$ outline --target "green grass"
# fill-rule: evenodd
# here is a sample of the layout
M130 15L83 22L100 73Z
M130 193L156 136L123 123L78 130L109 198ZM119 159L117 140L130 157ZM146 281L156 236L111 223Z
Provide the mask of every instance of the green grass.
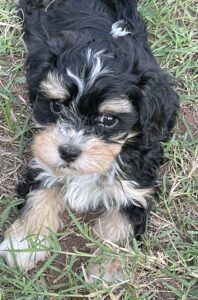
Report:
M70 225L64 232L52 235L50 239L51 257L30 273L25 274L7 266L0 257L0 299L97 299L150 300L176 299L189 300L198 299L198 210L197 205L198 183L197 177L198 159L198 127L197 123L198 113L198 77L197 73L198 65L197 56L198 52L197 19L196 1L192 0L155 0L145 0L141 2L140 9L148 24L149 40L154 53L162 67L169 70L177 79L177 85L176 89L180 96L181 102L181 111L173 138L165 146L165 154L169 161L162 167L162 190L160 196L160 200L151 216L147 232L143 237L141 248L134 240L134 250L129 251L107 243L100 244L92 238L89 227L77 219L74 215L70 213ZM16 16L12 0L1 0L0 5L0 139L1 146L0 157L1 170L0 187L0 229L2 233L18 215L16 205L21 201L15 198L13 187L17 179L16 173L29 155L29 146L32 127L30 120L30 110L26 103L27 99L24 71L24 49L20 32L20 23ZM86 262L91 263L120 258L122 266L124 277L120 282L102 288L100 283L89 284L86 280ZM77 237L86 240L86 246L81 249L66 250L63 245L70 237ZM97 248L98 252L93 251Z

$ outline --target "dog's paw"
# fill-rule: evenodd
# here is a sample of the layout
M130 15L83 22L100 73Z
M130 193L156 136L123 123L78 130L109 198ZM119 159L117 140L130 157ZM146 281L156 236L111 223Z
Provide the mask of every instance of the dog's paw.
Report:
M14 226L11 231L6 235L2 243L0 243L0 256L2 256L8 265L12 267L16 267L24 271L27 271L34 268L39 261L43 261L49 255L49 251L46 250L47 243L42 236L34 236L26 237L25 231L20 231L20 233L14 230Z
M99 280L100 281L102 286L105 286L105 284L119 282L124 280L124 275L121 264L120 260L117 258L110 261L106 261L100 264L88 266L88 282L91 283L92 283Z

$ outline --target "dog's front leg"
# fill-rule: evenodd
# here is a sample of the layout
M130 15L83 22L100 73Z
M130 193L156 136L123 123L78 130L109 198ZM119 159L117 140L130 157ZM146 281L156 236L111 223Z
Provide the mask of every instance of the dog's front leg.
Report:
M61 214L64 208L59 195L57 187L53 187L46 189L33 190L29 195L25 206L23 209L21 217L5 232L5 236L3 241L0 245L0 254L6 261L9 266L16 266L26 271L31 269L35 266L37 262L45 259L50 252L45 249L49 247L47 238L50 234L51 231L57 232L61 227Z
M126 248L130 249L130 242L133 237L137 234L143 233L144 229L145 229L148 210L142 207L138 207L134 205L130 205L127 207L125 207L119 210L117 209L113 209L102 214L100 216L96 221L94 225L93 230L96 236L108 241ZM114 258L110 257L94 265L90 265L88 269L89 281L92 282L99 277L102 281L111 282L122 281L126 279L122 270L122 259L118 256L116 254Z
M102 240L106 240L114 244L121 245L129 249L129 244L130 240L134 237L134 224L129 221L125 213L121 210L116 209L112 209L112 210L104 212L96 221L93 228L93 232L95 236ZM123 279L124 274L122 274L121 261L120 257L116 256L114 258L110 257L103 260L96 264L90 264L88 267L88 274L89 282L92 282L99 278L103 281L110 282L118 281Z

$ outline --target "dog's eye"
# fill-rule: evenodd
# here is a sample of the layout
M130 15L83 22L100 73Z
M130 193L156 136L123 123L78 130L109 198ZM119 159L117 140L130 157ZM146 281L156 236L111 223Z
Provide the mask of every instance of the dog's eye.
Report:
M117 124L118 120L116 116L109 114L105 114L101 116L98 119L98 123L103 126L106 127L110 128L113 127Z
M62 109L62 104L59 102L55 100L56 101L53 100L50 104L51 111L56 114L60 113Z

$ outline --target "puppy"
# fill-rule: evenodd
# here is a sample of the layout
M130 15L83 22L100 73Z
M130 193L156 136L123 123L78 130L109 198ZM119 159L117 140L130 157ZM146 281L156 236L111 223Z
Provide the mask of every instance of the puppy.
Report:
M148 44L145 24L137 10L137 1L133 0L21 0L19 6L20 14L23 19L24 40L27 48L27 82L34 120L43 127L35 136L32 147L33 159L30 163L31 182L27 182L27 200L20 218L6 231L4 240L0 246L0 253L11 266L17 265L24 270L32 269L38 261L44 260L49 253L40 247L49 247L47 238L52 230L56 232L62 228L62 221L61 217L66 205L78 212L93 211L99 214L93 228L93 234L123 246L133 237L144 232L147 218L151 205L156 193L156 182L160 165L163 160L162 142L166 142L175 123L178 107L178 97L171 87L172 79L161 70L154 57ZM30 239L38 242L40 246L34 253L28 252Z

